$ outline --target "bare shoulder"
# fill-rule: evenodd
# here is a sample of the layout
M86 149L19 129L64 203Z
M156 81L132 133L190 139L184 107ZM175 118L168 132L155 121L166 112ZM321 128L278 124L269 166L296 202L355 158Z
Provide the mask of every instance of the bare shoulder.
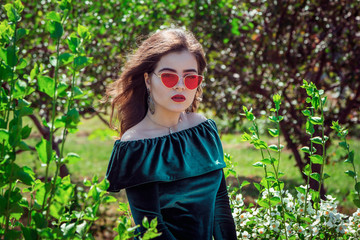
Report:
M133 127L131 128L124 132L124 133L121 137L121 141L130 141L138 139L138 135L136 129L132 129Z
M187 119L190 126L195 126L207 120L207 118L201 114L192 112L191 112L187 114L186 115Z
M144 131L143 123L141 122L140 122L137 124L125 131L121 138L121 141L132 141L142 139L147 137L146 135L146 131Z

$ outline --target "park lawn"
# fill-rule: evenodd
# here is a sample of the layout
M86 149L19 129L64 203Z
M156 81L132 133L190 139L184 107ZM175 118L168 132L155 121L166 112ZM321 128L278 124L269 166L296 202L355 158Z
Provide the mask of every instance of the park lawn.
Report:
M90 119L83 119L78 132L74 134L69 134L65 146L65 155L70 152L79 154L81 160L68 166L73 181L81 181L85 178L91 178L96 175L101 179L104 178L113 146L117 133L109 129L109 127L96 118ZM240 134L222 134L221 138L224 148L224 152L230 154L235 165L234 169L241 180L245 179L251 182L259 181L264 174L264 169L252 167L252 164L261 160L261 152L246 142L242 142ZM331 177L325 181L326 193L338 198L340 207L344 207L343 212L352 212L354 207L349 196L350 191L354 189L354 180L347 176L344 172L351 169L351 165L342 162L344 161L338 157L344 152L339 147L334 147L328 150L328 154L330 157L330 164L325 166L325 170ZM280 171L286 173L282 178L288 188L293 189L294 186L304 184L301 175L289 150L284 149L281 156L280 167ZM28 151L17 155L17 163L22 166L26 165L34 169L39 176L44 176L45 168L38 159L37 153ZM30 145L34 147L39 140L39 136L33 127L33 132L30 137L26 142ZM360 149L360 140L356 139L349 139L351 149ZM355 151L355 159L357 170L360 170L360 155L359 151ZM269 144L274 144L277 140L269 137L262 138ZM55 171L55 164L51 164L50 173ZM257 192L248 192L251 196L256 196ZM32 126L31 122L24 123ZM254 188L249 186L248 188L254 190Z

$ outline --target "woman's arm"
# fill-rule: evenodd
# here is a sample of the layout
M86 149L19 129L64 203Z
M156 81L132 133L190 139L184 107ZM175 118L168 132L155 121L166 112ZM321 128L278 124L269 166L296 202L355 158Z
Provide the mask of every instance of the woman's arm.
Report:
M158 185L157 183L149 183L125 189L126 191L132 214L135 224L141 225L139 229L142 235L146 230L142 225L142 221L145 215L148 219L150 223L153 218L157 217L158 224L157 227L158 232L163 233L158 237L154 239L159 240L176 240L175 238L168 229L163 221L160 209Z
M222 173L222 179L216 198L215 208L214 225L214 233L213 233L215 240L236 240L236 230L234 220L232 216L231 210L230 208L228 195L224 173Z

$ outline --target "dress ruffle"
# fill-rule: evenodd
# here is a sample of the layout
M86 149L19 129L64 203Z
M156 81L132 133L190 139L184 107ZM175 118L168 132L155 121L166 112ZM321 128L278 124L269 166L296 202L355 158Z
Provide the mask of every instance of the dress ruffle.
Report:
M127 188L142 184L153 182L162 181L168 182L196 176L226 167L224 160L224 156L216 125L213 120L209 119L193 127L164 136L147 139L128 141L123 142L119 140L115 141L107 170L106 177L111 184L107 191L117 192L124 188Z

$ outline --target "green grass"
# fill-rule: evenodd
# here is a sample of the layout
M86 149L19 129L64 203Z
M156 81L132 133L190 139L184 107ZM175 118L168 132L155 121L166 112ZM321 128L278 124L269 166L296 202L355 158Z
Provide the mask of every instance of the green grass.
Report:
M65 154L72 152L77 153L81 158L81 160L68 166L72 179L80 181L85 178L91 178L96 174L101 180L105 175L110 156L117 133L109 129L109 127L96 118L88 120L84 119L79 127L79 131L74 134L69 134L65 146ZM263 169L253 167L252 164L261 160L261 153L248 143L242 142L240 135L224 134L221 137L225 153L229 153L236 164L235 170L240 178L252 181L259 181L264 175ZM354 180L343 173L352 166L345 163L338 157L344 152L338 147L334 147L328 150L328 154L330 157L330 164L325 166L325 170L331 177L325 181L325 186L327 190L327 194L331 194L339 200L342 207L346 207L345 212L350 211L354 206L349 197L349 193L354 187ZM281 155L280 171L286 173L281 179L291 188L304 183L290 151L285 149ZM39 176L44 176L45 167L41 165L36 152L24 152L17 155L17 163L20 165L26 165L34 169ZM354 139L349 140L351 149L355 149L355 159L357 170L360 171L360 150L360 140ZM39 136L33 127L33 132L30 138L25 141L30 145L34 147L39 140ZM268 137L262 138L269 144L274 144L278 140ZM55 172L55 164L51 163L50 173ZM25 122L31 126L32 122ZM257 195L254 193L248 193L252 195Z

